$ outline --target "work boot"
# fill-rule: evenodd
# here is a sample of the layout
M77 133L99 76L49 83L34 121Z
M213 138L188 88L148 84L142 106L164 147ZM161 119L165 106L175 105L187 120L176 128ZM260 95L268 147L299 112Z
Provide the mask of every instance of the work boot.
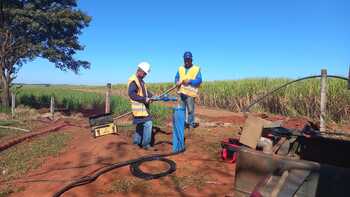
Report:
M192 126L192 128L197 128L199 125L199 123L193 123Z

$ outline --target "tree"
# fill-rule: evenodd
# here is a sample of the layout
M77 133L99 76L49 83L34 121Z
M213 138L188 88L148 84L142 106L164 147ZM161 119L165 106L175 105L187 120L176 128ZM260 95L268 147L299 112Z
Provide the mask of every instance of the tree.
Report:
M1 102L3 106L9 106L9 94L11 83L16 77L19 70L26 62L31 61L38 57L46 59L53 63L58 68L65 71L70 70L76 73L82 68L86 69L90 68L89 62L75 59L74 56L76 52L85 49L79 42L78 37L84 28L89 25L91 18L83 12L77 8L77 4L76 0L0 0L0 76Z

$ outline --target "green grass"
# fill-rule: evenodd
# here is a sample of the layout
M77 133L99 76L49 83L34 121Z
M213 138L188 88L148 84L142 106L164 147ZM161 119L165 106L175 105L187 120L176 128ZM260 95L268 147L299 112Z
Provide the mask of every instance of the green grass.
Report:
M0 128L0 142L5 141L6 141L6 139L21 135L21 134L25 133L23 131L15 130L4 128ZM20 124L19 121L13 120L0 120L0 126L11 126L16 127L25 128L24 125Z
M0 113L4 113L9 114L11 113L11 109L7 107L4 107L0 106Z
M129 192L145 194L151 190L151 185L147 182L144 180L140 180L133 178L122 178L124 179L115 180L112 182L108 190L107 189L107 193L129 193Z
M206 183L208 180L208 176L198 173L199 174L194 174L187 176L183 176L171 175L169 176L172 181L176 187L182 190L184 190L189 187L194 187L198 190L202 190L203 188L207 183Z
M199 97L196 101L201 105L225 109L238 112L250 104L256 99L270 91L291 80L282 78L255 78L251 79L205 82L201 85ZM273 94L254 106L250 111L257 112L264 112L289 116L306 116L315 119L319 119L320 111L320 79L311 79L293 84ZM54 95L60 105L67 106L71 109L75 109L99 107L103 107L105 86L59 86L55 87L25 87L20 90L26 92L23 100L36 101L36 103L45 104L48 108L50 95ZM337 79L328 79L328 87L327 120L339 122L350 120L350 92L345 81ZM125 84L112 85L112 94L117 96L112 96L112 110L116 115L130 110L130 105L128 100L127 89ZM164 123L162 122L170 117L171 112L160 105L152 104L152 113L155 117L156 124ZM172 83L152 83L147 86L156 95L172 87Z
M291 79L279 78L254 78L250 79L204 82L200 88L200 93L197 102L202 105L207 106L225 109L231 111L238 112L250 104L256 99L270 91L292 80ZM320 111L320 79L309 79L311 80L302 81L295 83L283 89L268 97L256 105L250 110L256 112L263 112L293 116L307 116L313 119L319 119ZM327 119L338 122L350 120L350 92L347 88L347 82L339 79L328 79L328 88ZM150 90L157 94L171 87L172 83L161 83L157 84L148 84ZM120 95L127 96L126 85L119 84L112 86L114 92ZM98 87L93 88L98 90Z
M9 180L22 176L31 169L34 169L40 166L44 158L50 156L57 156L62 150L71 138L70 134L64 133L53 133L46 136L32 141L28 143L23 143L10 148L0 153L0 171L4 173L0 179Z
M101 90L93 93L94 89L88 91L80 90L87 87L65 86L60 86L40 87L28 86L20 89L16 96L17 103L35 108L49 107L50 103L51 96L53 96L55 100L55 104L57 108L64 108L69 110L78 112L80 111L97 109L101 113L103 113L105 104L105 97ZM131 110L130 104L129 100L121 96L111 96L111 110L113 114L122 114ZM151 104L151 111L154 118L154 125L162 125L166 119L170 117L171 111L165 107L155 104Z

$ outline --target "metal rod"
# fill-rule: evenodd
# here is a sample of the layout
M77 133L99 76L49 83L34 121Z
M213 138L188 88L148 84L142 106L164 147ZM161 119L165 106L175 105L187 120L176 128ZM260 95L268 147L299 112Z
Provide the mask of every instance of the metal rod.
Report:
M14 130L18 130L26 132L30 132L30 130L16 127L6 126L0 126L0 128L9 129Z
M177 88L177 86L174 86L169 89L165 91L161 94L160 95L159 97L162 97L167 94L173 90ZM116 120L127 116L132 114L132 112L127 112L125 113L120 115L112 119Z

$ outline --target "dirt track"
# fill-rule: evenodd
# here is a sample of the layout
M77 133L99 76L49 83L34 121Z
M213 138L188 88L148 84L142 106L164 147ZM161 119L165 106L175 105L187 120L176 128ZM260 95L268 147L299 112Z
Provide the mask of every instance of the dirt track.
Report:
M95 183L73 189L62 196L160 196L206 196L211 195L223 196L232 193L234 165L221 162L218 158L216 153L219 149L215 150L221 139L234 135L238 126L232 125L230 127L214 128L207 128L202 126L196 129L186 141L187 150L184 154L171 157L177 164L177 170L173 176L147 182L151 189L139 191L134 191L126 193L109 193L110 183L116 180L123 179L133 179L128 167L126 167L114 170L102 176ZM91 137L88 127L87 120L76 120L71 122L71 124L80 126L68 126L63 128L60 132L68 132L73 134L73 139L67 148L58 157L52 158L48 158L40 168L32 171L14 182L17 187L24 187L24 191L10 196L51 196L63 186L70 181L84 176L105 165L140 157L148 154L163 153L171 151L171 146L167 144L161 144L155 145L160 151L145 151L131 144L131 138L127 134L115 135L111 135L95 139ZM194 182L201 178L206 177L205 180L203 187L197 189L197 183L191 183L187 186L180 188L176 176L181 178L186 177L199 177L193 179ZM217 117L213 112L206 109L199 108L198 111L201 121L209 121L210 117ZM171 135L157 134L156 138L156 142L165 140L171 142ZM150 171L157 167L161 167L162 163L157 164L149 167ZM231 113L232 117L236 117L238 114ZM229 111L225 116L230 117ZM209 151L207 147L212 147ZM220 185L220 189L216 188Z
M234 171L235 165L221 162L218 156L219 146L220 141L225 138L237 135L240 125L241 127L245 120L244 115L226 111L209 109L201 107L197 107L196 111L199 118L200 127L191 132L191 136L187 136L186 141L186 145L187 151L183 154L169 157L177 163L177 171L172 175L157 180L145 181L132 177L128 167L117 169L105 174L99 178L93 183L73 189L64 194L63 196L164 196L232 196ZM62 128L60 132L68 132L72 134L73 138L65 150L57 157L47 158L43 165L39 168L30 172L14 182L17 187L24 187L24 191L10 195L13 196L24 196L28 197L47 196L51 196L62 187L71 181L87 175L93 172L100 167L113 163L133 159L150 154L171 152L171 145L164 143L159 144L155 146L159 151L145 151L131 144L131 130L120 135L110 135L94 139L90 134L87 119L74 120L68 118L69 126ZM114 191L112 183L119 180L130 180L137 181L141 184L132 190L125 192ZM155 143L163 141L171 142L171 134L166 135L159 132L155 138ZM163 164L159 162L154 162L154 164L142 167L152 171L160 168L164 168ZM294 126L302 124L302 122L294 121ZM168 128L165 132L170 132L172 128ZM283 119L283 117L277 117L277 119Z

